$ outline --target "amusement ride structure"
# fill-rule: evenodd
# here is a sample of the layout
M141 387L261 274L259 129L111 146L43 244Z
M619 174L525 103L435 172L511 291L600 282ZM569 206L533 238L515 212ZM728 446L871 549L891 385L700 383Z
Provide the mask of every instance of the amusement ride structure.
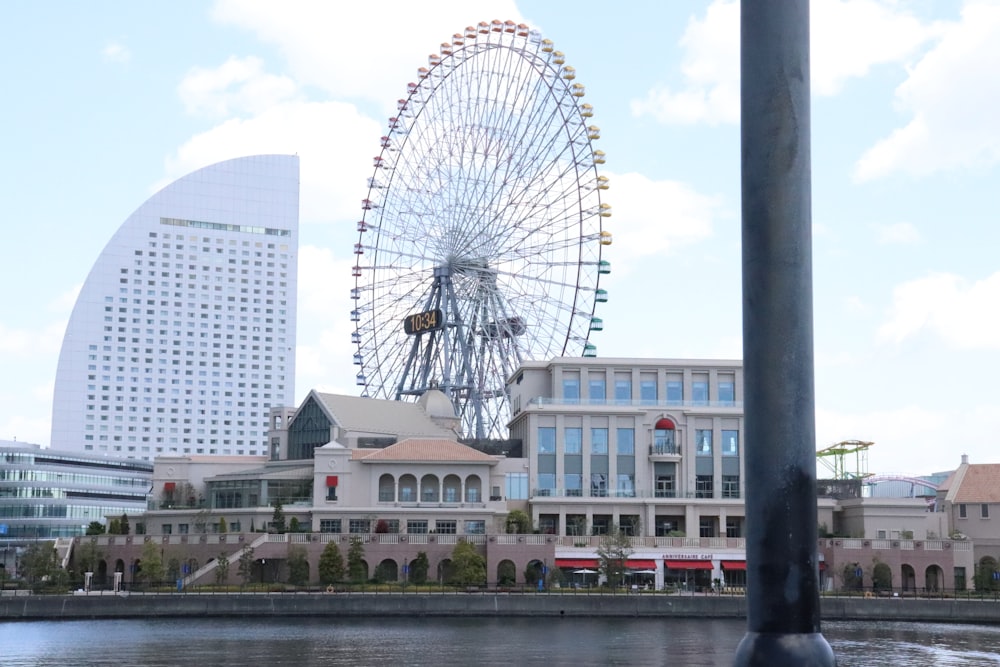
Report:
M602 254L612 235L602 227L612 211L602 197L609 180L597 173L605 155L593 145L601 136L574 69L548 39L521 23L493 21L457 32L418 72L388 125L362 207L354 253L352 304L354 361L363 395L400 400L415 399L431 387L443 391L453 403L466 438L506 438L510 412L506 384L522 361L563 356L596 356L590 334L604 327L594 308L608 297L599 280L611 270Z

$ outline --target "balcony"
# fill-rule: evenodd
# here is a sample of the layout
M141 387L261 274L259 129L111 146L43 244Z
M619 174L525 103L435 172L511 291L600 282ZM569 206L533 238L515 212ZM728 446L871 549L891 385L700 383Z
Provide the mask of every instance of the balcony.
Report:
M673 442L655 442L649 446L649 456L664 460L679 460L681 456L681 448Z

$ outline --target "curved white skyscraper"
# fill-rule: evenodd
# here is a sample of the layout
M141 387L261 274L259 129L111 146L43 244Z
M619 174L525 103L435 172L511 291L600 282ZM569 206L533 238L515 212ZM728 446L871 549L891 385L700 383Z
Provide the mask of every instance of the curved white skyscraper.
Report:
M198 170L161 189L134 212L116 232L91 269L70 317L61 351L55 383L51 448L144 459L165 454L268 455L266 436L269 406L294 404L299 188L298 156L260 155L226 161Z

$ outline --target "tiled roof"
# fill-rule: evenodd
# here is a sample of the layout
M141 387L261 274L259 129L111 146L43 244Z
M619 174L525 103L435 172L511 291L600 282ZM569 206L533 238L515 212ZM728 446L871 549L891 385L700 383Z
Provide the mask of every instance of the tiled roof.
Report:
M314 392L341 428L357 433L384 434L403 437L412 436L445 437L455 437L454 433L434 422L424 411L422 407L415 403Z
M963 478L954 480L958 483L958 487L954 494L953 502L964 503L1000 503L1000 464L969 464Z
M410 438L380 450L376 450L360 458L365 462L423 462L446 463L484 463L495 464L498 460L494 457L452 440L444 439L420 438Z

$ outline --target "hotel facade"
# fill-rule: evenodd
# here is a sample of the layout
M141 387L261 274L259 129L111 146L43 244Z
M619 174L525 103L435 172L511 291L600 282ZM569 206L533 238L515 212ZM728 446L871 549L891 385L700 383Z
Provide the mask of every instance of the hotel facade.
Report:
M270 406L291 404L294 396L298 239L299 163L297 156L257 155L213 164L171 183L151 197L124 222L101 253L83 284L67 327L57 367L52 420L51 447L64 451L148 460L167 454L262 455L269 453L266 434Z

